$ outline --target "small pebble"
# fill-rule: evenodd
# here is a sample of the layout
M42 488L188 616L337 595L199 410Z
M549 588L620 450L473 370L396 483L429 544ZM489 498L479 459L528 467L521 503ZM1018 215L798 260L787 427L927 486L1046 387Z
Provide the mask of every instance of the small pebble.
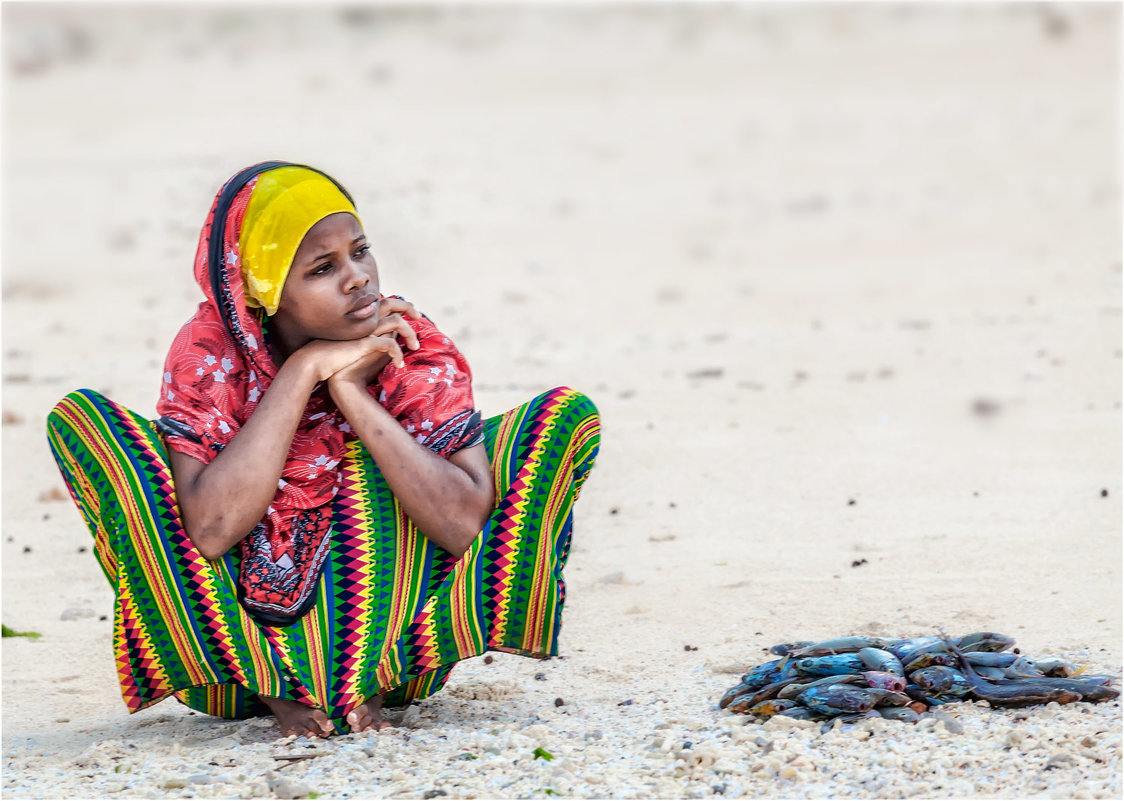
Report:
M494 658L489 654L490 655L485 655L483 660L484 664L492 664L494 660Z
M534 679L540 681L545 681L547 677L544 673L537 673L534 675Z
M1056 752L1050 756L1045 765L1046 770L1071 767L1076 764L1077 760L1070 754L1063 752Z
M938 710L934 710L932 714L944 727L950 734L962 734L964 730L963 725L953 717L942 711Z
M269 782L270 789L277 799L294 799L303 798L309 795L313 790L307 785L284 778L280 778Z
M1108 497L1109 493L1107 489L1102 489L1100 493L1101 497Z
M57 502L67 500L69 496L65 491L57 487L53 487L49 490L44 491L39 494L38 499L41 502Z
M32 548L29 546L24 546L23 549L23 553L28 553L32 552Z
M561 697L557 697L554 701L554 705L555 707L559 707L564 706L565 702L564 701Z

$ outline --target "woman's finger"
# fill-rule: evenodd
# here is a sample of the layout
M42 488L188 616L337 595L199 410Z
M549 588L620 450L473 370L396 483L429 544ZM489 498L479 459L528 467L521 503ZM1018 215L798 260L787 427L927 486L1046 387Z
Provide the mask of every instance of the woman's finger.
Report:
M419 346L419 341L416 333L400 314L395 313L383 318L376 327L375 335L394 335L401 336L407 347L411 350L416 350Z
M377 350L389 355L395 366L400 368L404 367L404 358L402 349L394 338L389 336L384 336L376 338L380 341Z
M421 314L416 309L412 303L399 298L384 298L380 306L380 314L389 314L394 313L403 314L413 319L421 319Z

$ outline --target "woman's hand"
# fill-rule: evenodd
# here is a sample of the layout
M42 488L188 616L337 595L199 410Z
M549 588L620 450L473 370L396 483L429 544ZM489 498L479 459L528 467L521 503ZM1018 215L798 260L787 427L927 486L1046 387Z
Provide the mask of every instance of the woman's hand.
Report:
M300 348L289 357L301 370L310 376L314 383L327 380L343 369L354 366L348 376L352 378L365 369L372 377L388 363L392 361L399 367L404 366L402 350L397 340L400 336L408 349L417 349L419 342L416 334L404 319L403 314L414 319L420 319L421 315L411 303L400 299L384 298L380 302L377 314L379 319L373 334L353 340L312 340Z
M373 358L382 359L382 366L391 361L400 366L404 365L402 350L394 337L374 334L355 340L336 341L332 340L314 340L303 346L290 357L289 361L295 361L302 369L310 373L313 381L318 382L328 380L338 372L352 365L370 362Z
M391 349L372 349L348 365L334 372L329 379L329 387L337 386L343 383L351 383L364 387L372 383L384 367L392 361L399 367L404 366L400 342L409 350L416 350L419 346L419 341L416 333L403 316L403 314L414 319L420 319L421 315L410 303L396 299L384 299L380 305L379 311L380 319L372 336L389 340L398 346L398 359Z

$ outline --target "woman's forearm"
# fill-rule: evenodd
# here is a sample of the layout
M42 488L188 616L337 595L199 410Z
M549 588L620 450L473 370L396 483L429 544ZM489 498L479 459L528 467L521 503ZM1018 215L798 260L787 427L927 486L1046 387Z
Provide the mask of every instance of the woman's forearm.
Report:
M208 464L170 450L177 497L186 533L198 550L208 559L217 559L243 539L262 518L275 494L293 437L317 378L301 360L291 358L280 369L255 411L226 447Z
M445 460L419 444L371 395L365 388L353 382L339 383L330 382L329 387L335 402L370 453L402 507L421 532L434 543L458 557L464 553L483 527L492 510L494 496L490 467L482 445L466 448Z

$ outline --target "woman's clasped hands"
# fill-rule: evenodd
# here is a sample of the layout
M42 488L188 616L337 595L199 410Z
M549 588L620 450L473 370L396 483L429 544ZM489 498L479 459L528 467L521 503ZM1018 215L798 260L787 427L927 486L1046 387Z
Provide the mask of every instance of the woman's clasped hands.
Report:
M310 363L316 382L327 381L330 388L344 384L355 384L364 387L372 383L384 367L391 363L398 367L404 367L404 349L415 350L420 346L417 335L405 318L421 319L421 315L410 302L395 298L385 298L380 301L377 313L379 321L373 333L360 339L339 341L320 339L312 340L298 350L293 356Z

